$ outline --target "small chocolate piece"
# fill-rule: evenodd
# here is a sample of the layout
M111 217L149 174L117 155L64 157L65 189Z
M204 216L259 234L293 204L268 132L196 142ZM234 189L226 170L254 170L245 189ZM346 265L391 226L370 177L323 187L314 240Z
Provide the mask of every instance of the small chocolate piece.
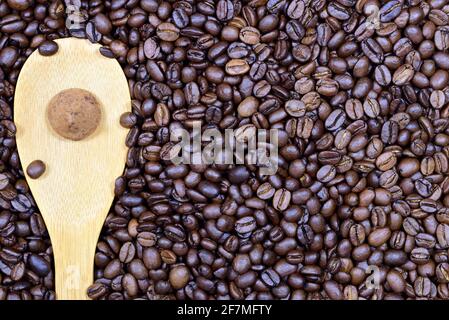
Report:
M84 139L93 133L100 123L101 117L101 108L99 103L95 97L89 92L85 90L76 88L73 88L62 91L52 98L47 109L47 114L51 127L60 135L68 139L76 141Z

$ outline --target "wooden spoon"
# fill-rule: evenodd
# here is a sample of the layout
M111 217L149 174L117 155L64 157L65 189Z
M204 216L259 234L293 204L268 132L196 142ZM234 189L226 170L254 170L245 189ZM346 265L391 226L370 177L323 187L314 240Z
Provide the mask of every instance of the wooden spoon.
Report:
M120 126L120 114L132 110L127 80L118 62L100 55L99 45L94 45L86 40L69 38L56 40L60 48L55 55L47 57L40 55L36 50L27 60L20 73L15 94L14 117L17 128L17 146L24 171L33 160L42 160L46 165L46 172L36 181L25 175L35 200L45 221L51 240L54 254L56 297L62 300L87 299L87 287L93 283L94 254L99 234L114 197L114 180L123 173L127 150L125 143L127 130ZM54 96L64 89L77 88L87 90L95 96L101 105L102 118L95 132L84 140L76 141L66 139L53 131L46 116L47 105Z

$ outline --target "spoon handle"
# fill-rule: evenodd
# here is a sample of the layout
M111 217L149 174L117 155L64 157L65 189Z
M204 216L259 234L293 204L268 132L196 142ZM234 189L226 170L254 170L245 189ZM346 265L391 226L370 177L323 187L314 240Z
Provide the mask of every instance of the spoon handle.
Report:
M87 289L93 282L94 261L95 247L97 241L98 233L94 232L91 225L81 223L74 225L61 225L49 233L53 244L55 267L55 278L56 296L58 300L88 300Z

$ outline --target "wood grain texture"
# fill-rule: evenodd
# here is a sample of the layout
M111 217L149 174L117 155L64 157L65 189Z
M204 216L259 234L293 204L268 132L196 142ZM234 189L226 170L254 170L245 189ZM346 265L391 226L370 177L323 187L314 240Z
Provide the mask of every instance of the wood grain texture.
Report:
M94 253L99 234L114 197L114 180L123 173L127 150L125 143L127 131L119 125L120 114L132 110L127 81L119 64L116 60L103 57L99 52L99 45L94 45L86 40L69 38L57 40L60 49L55 55L48 57L41 56L36 50L28 59L19 75L14 102L14 118L17 128L17 144L20 158L24 171L30 162L38 159L44 161L47 167L46 171L37 181L26 177L33 195L47 226L53 247L55 263L55 281L57 299L87 299L86 290L93 280ZM60 136L51 129L46 116L46 108L52 97L62 90L70 88L79 88L87 90L94 94L102 106L102 117L99 127L92 135L81 141L71 141Z

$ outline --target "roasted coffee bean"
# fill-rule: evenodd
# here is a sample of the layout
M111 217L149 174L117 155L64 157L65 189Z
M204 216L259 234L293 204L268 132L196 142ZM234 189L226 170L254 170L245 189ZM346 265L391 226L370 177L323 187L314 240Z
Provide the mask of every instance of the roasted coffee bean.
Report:
M134 244L132 242L128 242L124 244L123 245L120 250L119 257L120 261L124 263L128 263L132 261L134 258L136 251Z
M396 293L400 293L404 291L405 291L406 283L401 273L393 269L388 272L386 279L391 289Z
M402 7L402 5L400 1L395 0L391 0L387 2L380 8L379 14L381 23L382 22L388 22L393 20L400 14Z
M95 15L93 22L94 22L96 28L101 34L105 35L109 34L112 30L113 27L111 22L106 15L102 13L97 13L99 14Z
M240 117L249 117L253 115L257 110L258 109L259 103L257 99L251 96L250 96L246 98L238 105L237 111Z
M300 19L303 15L305 8L305 1L303 0L294 0L290 2L287 8L287 16L293 19Z
M377 157L376 161L376 165L380 171L386 171L392 169L395 165L397 161L396 157L393 152L384 152Z
M50 263L41 256L35 254L31 254L28 259L28 264L31 270L41 277L44 277L49 274L50 270Z
M439 224L436 231L436 235L437 237L438 243L441 247L442 248L448 248L449 246L449 226L446 224Z
M378 247L387 242L389 239L391 235L391 230L388 228L380 228L371 232L369 236L368 237L368 243L373 246Z
M184 287L185 287L188 282L190 277L190 273L187 267L180 265L182 266L177 266L170 270L169 277L169 281L171 285L174 289L180 289Z
M297 238L302 245L306 246L311 244L313 240L314 235L313 231L310 226L306 224L307 225L304 225L298 226L297 233Z
M241 75L245 74L246 73L250 70L250 67L246 61L247 60L239 59L231 59L226 65L225 69L228 74L232 76Z
M362 103L357 99L348 99L345 104L345 111L348 117L353 120L357 120L362 118L364 114L364 111Z
M99 53L100 52L102 56L109 58L114 58L114 54L110 48L106 47L102 47L99 49Z
M301 24L296 20L291 20L287 23L286 28L286 30L288 35L292 40L296 41L300 41L305 35L305 29L303 25Z
M256 227L256 222L254 218L249 216L240 219L236 221L235 225L235 229L238 234L244 235L249 234L255 230L257 226Z
M58 50L58 44L54 41L50 41L44 41L39 45L38 49L39 53L43 56L50 56L55 54Z
M160 48L157 43L153 38L149 38L144 42L143 46L143 50L146 58L147 57L149 59L155 59L160 53Z
M377 100L371 98L367 98L363 104L363 109L366 115L370 118L376 118L380 113L380 106Z
M275 194L276 190L272 187L270 183L266 182L259 186L259 187L257 190L257 197L264 200L270 199Z
M440 263L436 268L436 275L439 281L445 283L449 282L449 264L447 263Z
M131 128L137 123L137 119L136 115L130 112L129 112L122 114L120 118L120 125L126 128Z
M155 245L157 240L156 236L154 233L150 232L142 232L137 235L137 241L141 246L146 247L151 247Z
M248 44L249 45L254 45L260 42L260 31L257 29L253 27L248 26L241 29L239 35L240 40L244 43Z
M276 287L278 284L279 286L280 280L281 280L279 275L275 270L271 269L266 269L268 270L263 271L261 275L261 279L265 285L266 285L269 287Z
M392 82L397 85L401 86L406 84L413 78L414 72L413 68L411 65L405 64L401 66L394 72L392 79Z
M335 110L326 118L325 125L326 128L331 131L338 130L344 123L346 119L346 114L342 109L338 109L336 110Z
M381 132L381 139L383 143L388 144L393 144L397 141L399 132L399 126L397 122L393 121L386 121L382 127Z
M419 233L420 229L419 223L415 219L411 217L408 217L404 219L403 224L403 228L406 233L412 236L416 236Z
M349 230L349 238L352 244L356 246L358 246L364 243L366 237L366 233L364 227L360 224L355 224L351 226Z
M329 14L337 19L341 20L345 20L349 19L350 15L350 11L344 6L339 3L333 3L333 2L328 5L328 10Z
M361 47L365 55L374 63L375 63L379 64L383 62L384 56L383 50L376 40L372 39L373 38L368 38L362 42Z
M438 49L443 51L448 49L449 47L449 27L447 26L441 26L436 29L434 37L435 45Z
M382 86L386 86L389 85L392 80L392 77L390 72L388 68L384 65L378 65L380 66L376 67L374 75L375 76L375 80Z
M234 15L235 7L234 9L234 4L232 1L228 0L219 0L216 7L216 14L217 18L221 21L226 21L232 19Z
M157 36L162 40L171 42L177 40L179 36L179 29L174 25L170 23L164 23L166 22L159 24L157 28Z
M339 86L338 82L332 79L329 79L325 78L323 79L319 79L316 84L316 88L317 92L324 96L334 96L338 93L339 87Z
M86 25L86 36L89 40L90 42L94 43L98 43L101 39L102 35L96 28L94 23L90 21Z
M285 189L279 189L274 193L273 200L273 207L279 211L283 211L287 209L290 203L291 199L291 192Z
M317 177L318 181L325 183L329 182L333 179L335 178L337 172L335 167L331 165L325 165L319 169L317 173Z
M45 170L46 170L46 166L44 162L40 160L34 160L28 165L27 169L27 173L29 177L33 179L37 179L44 174Z
M429 102L434 108L439 109L443 107L446 103L446 97L443 91L439 90L436 90L431 93L431 94Z
M306 107L303 101L292 99L294 100L290 100L285 103L285 109L288 114L293 117L301 117L305 115L306 111Z

